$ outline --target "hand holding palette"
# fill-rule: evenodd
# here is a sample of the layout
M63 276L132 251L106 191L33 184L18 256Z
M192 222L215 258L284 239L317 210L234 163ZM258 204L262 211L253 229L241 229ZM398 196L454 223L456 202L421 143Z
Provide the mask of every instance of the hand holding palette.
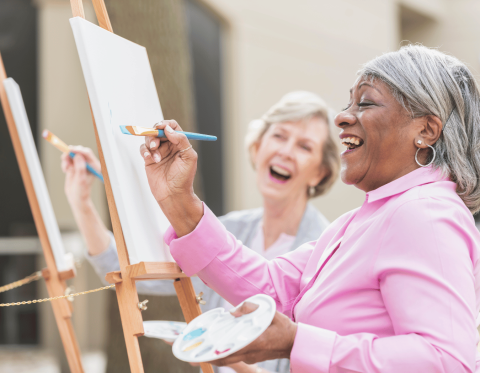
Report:
M248 298L246 301L256 304L259 306L256 310L249 314L243 315L239 317L234 317L230 312L226 312L223 308L217 308L203 314L192 320L176 340L173 346L173 354L179 359L183 361L195 363L206 362L223 358L232 354L238 351L254 341L266 330L271 323L276 311L276 306L274 301L271 297L261 294Z

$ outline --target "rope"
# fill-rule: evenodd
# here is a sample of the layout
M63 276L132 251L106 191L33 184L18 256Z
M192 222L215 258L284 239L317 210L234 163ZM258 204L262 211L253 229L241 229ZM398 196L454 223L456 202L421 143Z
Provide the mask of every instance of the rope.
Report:
M36 303L40 303L50 301L67 298L75 297L81 295L87 294L104 290L109 289L116 286L115 285L115 284L107 286L87 291L72 294L68 294L66 295L53 297L35 300L25 301L21 302L7 303L0 303L0 307L5 307L22 305Z
M26 277L25 278L14 282L0 287L0 293L8 291L22 286L34 281L36 281L43 277L41 271L38 271Z

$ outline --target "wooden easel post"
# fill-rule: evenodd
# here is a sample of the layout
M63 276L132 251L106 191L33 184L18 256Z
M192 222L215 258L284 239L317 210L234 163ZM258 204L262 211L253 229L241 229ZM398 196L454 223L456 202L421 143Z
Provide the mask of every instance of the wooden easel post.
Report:
M13 145L16 157L18 163L37 231L41 244L47 267L42 272L46 285L49 297L61 296L65 294L66 285L65 280L75 277L75 273L74 269L62 272L58 272L57 268L37 197L21 144L18 132L3 83L7 77L3 61L0 54L0 99ZM51 302L54 314L71 372L76 373L84 373L82 365L79 347L76 338L71 321L73 306L67 299L60 299Z
M128 253L113 194L93 113L90 105L96 140L102 171L114 236L116 243L120 267L120 271L110 273L106 275L106 281L116 284L116 291L129 362L132 373L140 373L144 372L138 341L138 337L144 335L143 323L135 281L158 279L175 279L175 287L181 308L187 324L201 313L191 281L181 270L176 263L165 263L141 262L134 265L130 265ZM112 33L113 31L105 5L104 0L92 0L99 26ZM73 16L85 18L82 0L70 0ZM201 368L204 373L214 373L211 364L202 363Z

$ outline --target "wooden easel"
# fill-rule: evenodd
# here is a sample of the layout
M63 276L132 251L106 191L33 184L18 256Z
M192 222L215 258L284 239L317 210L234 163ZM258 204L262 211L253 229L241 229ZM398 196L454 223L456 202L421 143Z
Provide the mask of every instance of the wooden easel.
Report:
M106 274L106 281L116 284L116 291L131 372L140 373L144 372L138 341L138 337L144 335L143 321L135 281L158 279L173 279L176 293L187 324L202 313L193 287L190 279L184 274L176 263L166 262L141 262L130 266L129 256L112 190L94 117L91 110L99 156L105 183L106 194L116 243L120 267L120 271L113 272ZM92 0L99 26L112 33L113 31L105 5L104 0ZM85 18L82 0L70 0L73 16ZM214 373L211 364L204 363L200 365L204 373Z
M58 272L52 249L33 184L14 119L3 83L7 76L1 55L0 56L0 99L13 145L16 157L18 163L37 231L41 244L47 267L41 271L45 280L48 293L50 297L60 296L65 295L65 291L67 287L65 280L75 277L75 272L74 268L66 271ZM72 373L84 373L82 365L79 347L76 338L71 319L73 310L72 303L65 299L61 299L51 302L54 314L66 355L69 366Z

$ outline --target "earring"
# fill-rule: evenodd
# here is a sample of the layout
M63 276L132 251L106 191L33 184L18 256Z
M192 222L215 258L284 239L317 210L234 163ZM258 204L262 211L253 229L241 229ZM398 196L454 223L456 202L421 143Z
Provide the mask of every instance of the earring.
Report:
M421 167L426 167L430 165L434 162L436 156L436 152L434 147L427 144L427 146L433 150L433 157L431 161L428 164L424 165L420 164L417 158L418 153L421 149L422 148L418 148L416 153L415 156L415 160L417 164Z
M309 196L312 197L314 196L316 192L316 188L311 186L310 186L308 190Z
M419 140L418 139L417 144L421 145L423 143L421 142L423 141Z

